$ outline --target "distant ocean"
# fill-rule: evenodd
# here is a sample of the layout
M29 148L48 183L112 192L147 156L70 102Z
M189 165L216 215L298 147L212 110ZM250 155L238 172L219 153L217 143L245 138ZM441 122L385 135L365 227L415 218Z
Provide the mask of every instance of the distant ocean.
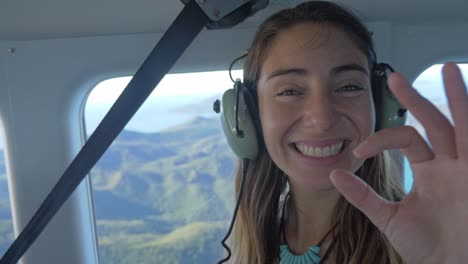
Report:
M214 97L214 95L201 95L199 96L171 96L158 98L145 102L127 125L125 129L139 132L148 133L156 132L181 124L197 116L211 117L215 118L216 116L212 109L213 102L209 99ZM89 135L98 125L104 117L111 105L104 105L88 105L85 112L86 128Z

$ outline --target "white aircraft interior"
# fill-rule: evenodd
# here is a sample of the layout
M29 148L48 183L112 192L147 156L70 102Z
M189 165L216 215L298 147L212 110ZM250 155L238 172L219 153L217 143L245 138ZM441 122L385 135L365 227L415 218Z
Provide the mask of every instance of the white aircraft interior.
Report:
M3 158L0 164L0 210L0 256L6 250L28 222L84 144L88 138L85 110L88 98L97 84L112 78L132 76L185 5L181 1L173 0L136 1L104 0L61 1L57 0L33 1L1 1L0 14L0 112ZM108 164L93 170L82 182L21 259L21 264L144 263L208 263L217 261L224 252L220 242L226 231L234 201L232 168L224 170L216 165L206 169L206 161L229 163L233 160L218 128L207 137L190 134L178 126L159 131L148 130L132 134L131 129L124 131L115 142L120 144L100 160ZM468 60L468 2L460 0L437 1L433 0L346 0L334 1L349 8L362 18L373 32L378 60L389 64L412 82L430 66L449 61L465 64ZM170 74L222 71L220 89L228 89L231 84L227 71L230 63L247 49L259 23L275 11L303 2L298 0L270 0L269 6L233 28L213 30L203 29L171 70ZM174 93L183 88L194 94L205 85L216 86L217 78L199 77L199 82L190 87L169 87ZM195 134L199 132L193 125L207 126L220 121L210 116L193 120L188 131ZM150 120L140 121L146 124L164 122L165 111L151 115L151 110L145 110ZM137 150L138 146L148 147L150 138L168 144ZM212 101L206 101L208 97L198 96L198 108L202 102L211 111ZM178 166L185 179L170 168L171 164ZM101 208L113 208L113 212L99 213ZM101 206L94 203L97 198L103 199ZM203 196L206 186L210 186L209 194ZM197 213L189 210L198 206L201 211ZM222 180L212 175L224 173ZM124 215L120 210L135 209ZM201 161L197 166L190 158ZM180 212L174 213L174 208L181 208ZM235 66L236 70L242 68L240 63ZM134 175L121 175L124 171ZM186 111L198 111L195 107ZM222 151L215 160L217 151Z

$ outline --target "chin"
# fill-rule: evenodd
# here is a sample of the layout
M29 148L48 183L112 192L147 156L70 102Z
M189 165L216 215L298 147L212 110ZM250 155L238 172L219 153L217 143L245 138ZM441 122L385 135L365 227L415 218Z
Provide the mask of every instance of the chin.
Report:
M300 188L305 188L312 191L313 190L322 191L335 189L335 188L330 179L329 176L332 170L326 172L305 174L305 173L298 174L294 173L287 177L291 185L296 186Z

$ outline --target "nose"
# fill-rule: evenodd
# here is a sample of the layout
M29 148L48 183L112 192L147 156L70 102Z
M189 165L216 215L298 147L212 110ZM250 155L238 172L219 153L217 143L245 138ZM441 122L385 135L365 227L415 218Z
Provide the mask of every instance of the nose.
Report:
M335 124L337 120L337 112L334 105L332 96L330 95L328 91L320 91L313 94L308 95L306 99L303 101L302 112L302 123L304 127L312 131L319 132L326 132L332 128Z

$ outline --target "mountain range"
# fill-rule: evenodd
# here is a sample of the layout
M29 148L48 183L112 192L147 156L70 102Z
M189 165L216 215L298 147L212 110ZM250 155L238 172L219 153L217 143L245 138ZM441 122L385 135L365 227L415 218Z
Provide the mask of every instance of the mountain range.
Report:
M90 173L92 183L101 263L212 263L219 259L223 251L220 242L227 230L233 207L233 194L235 159L231 153L222 134L219 119L197 117L185 123L157 133L142 133L124 130L105 153ZM0 255L12 241L10 214L3 182L7 178L3 175L0 179L0 233Z

